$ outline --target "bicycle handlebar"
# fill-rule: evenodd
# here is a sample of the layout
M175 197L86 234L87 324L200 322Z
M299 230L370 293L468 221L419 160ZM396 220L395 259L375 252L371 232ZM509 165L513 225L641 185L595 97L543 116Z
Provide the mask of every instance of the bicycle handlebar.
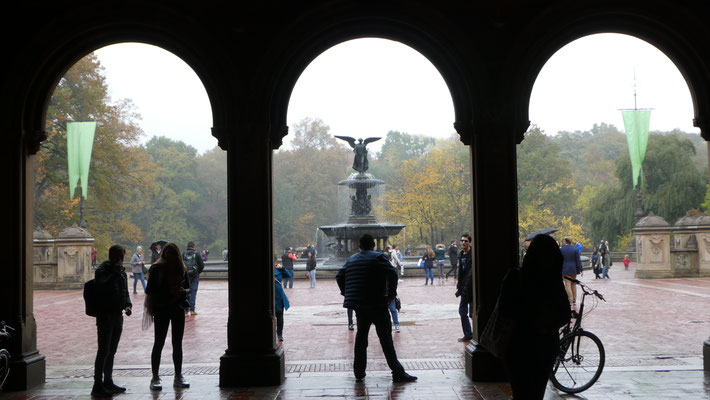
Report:
M603 301L606 301L602 295L596 290L592 290L587 286L577 279L567 276L563 276L565 280L566 279L580 286L585 294L589 295L593 295Z

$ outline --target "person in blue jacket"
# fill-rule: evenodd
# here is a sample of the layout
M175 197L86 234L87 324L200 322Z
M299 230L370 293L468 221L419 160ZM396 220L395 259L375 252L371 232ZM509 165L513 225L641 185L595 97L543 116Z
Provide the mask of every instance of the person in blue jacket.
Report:
M568 276L576 279L577 274L582 274L582 267L580 255L576 248L572 245L572 241L570 237L565 237L564 241L564 245L560 248L563 258L562 272L563 276ZM576 306L576 285L567 279L562 278L568 295L569 301L572 306Z
M280 264L276 264L274 273L275 297L275 312L277 323L277 335L279 342L283 342L283 331L284 321L283 317L284 311L290 307L289 301L282 286L282 282L284 278L291 278L294 274L290 271L283 268Z

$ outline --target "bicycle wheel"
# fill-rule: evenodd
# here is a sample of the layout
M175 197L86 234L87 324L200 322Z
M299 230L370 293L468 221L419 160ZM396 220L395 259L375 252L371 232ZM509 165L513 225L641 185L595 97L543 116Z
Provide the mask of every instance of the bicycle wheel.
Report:
M10 357L9 353L4 349L0 349L0 391L2 391L3 386L7 377L9 373L9 369Z
M556 388L567 393L579 393L591 387L598 379L602 372L605 361L605 351L599 338L590 332L586 331L577 331L563 337L560 342L560 352L550 379Z

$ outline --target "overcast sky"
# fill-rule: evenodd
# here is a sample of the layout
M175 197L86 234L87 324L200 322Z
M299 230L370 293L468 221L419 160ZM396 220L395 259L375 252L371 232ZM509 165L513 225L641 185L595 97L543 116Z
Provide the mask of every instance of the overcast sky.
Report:
M288 118L289 126L305 117L320 118L330 126L332 134L357 137L384 136L391 130L436 137L449 137L453 132L454 113L450 93L440 74L428 60L416 51L400 43L381 39L357 39L333 47L314 60L299 78L289 103ZM530 120L552 135L560 131L589 130L594 123L604 122L614 124L623 131L620 109L634 107L634 73L637 86L637 107L652 108L651 130L670 130L678 128L687 132L700 132L692 126L693 111L688 86L675 66L666 56L650 44L629 36L614 34L599 34L580 39L563 48L548 61L535 83L530 104ZM130 98L137 106L146 140L155 135L162 135L191 144L201 153L215 147L218 142L211 135L212 120L209 100L199 78L184 62L167 51L148 45L129 43L106 47L95 51L105 71L111 99Z

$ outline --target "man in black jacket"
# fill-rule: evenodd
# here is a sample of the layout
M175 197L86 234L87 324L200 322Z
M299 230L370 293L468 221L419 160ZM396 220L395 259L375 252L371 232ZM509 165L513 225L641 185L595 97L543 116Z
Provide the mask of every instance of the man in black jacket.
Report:
M461 245L462 249L459 254L458 261L459 279L457 283L457 290L455 296L460 297L459 312L461 320L463 335L458 341L470 341L473 337L473 333L469 315L469 306L473 299L472 276L472 265L471 237L468 233L464 233L461 238Z
M293 287L294 278L293 275L293 270L294 266L293 262L296 258L292 251L292 247L287 247L284 251L282 255L282 267L292 273L291 274L290 277L284 277L283 286L284 289Z
M353 369L357 381L362 381L366 374L368 337L370 326L374 323L378 337L389 367L392 371L392 381L397 382L411 382L416 380L416 376L408 375L397 358L391 332L392 328L388 306L396 296L396 292L398 280L397 273L385 254L374 251L375 243L374 238L368 234L364 234L359 240L360 251L349 258L346 263L337 273L336 280L344 299L343 307L355 309L357 324L357 332L355 341Z
M183 261L186 267L189 280L190 289L189 300L189 310L186 310L186 316L199 314L195 311L196 299L199 283L199 276L204 269L204 262L201 255L195 251L195 246L194 242L190 242L187 244L187 248L183 256Z
M101 294L101 302L96 319L98 342L98 347L95 362L94 384L92 390L91 395L95 397L110 397L114 394L125 392L127 388L118 386L113 382L112 375L114 358L122 332L123 318L123 311L130 317L132 308L127 285L127 276L122 265L126 251L122 246L114 245L109 250L109 260L102 262L95 272L95 280Z

